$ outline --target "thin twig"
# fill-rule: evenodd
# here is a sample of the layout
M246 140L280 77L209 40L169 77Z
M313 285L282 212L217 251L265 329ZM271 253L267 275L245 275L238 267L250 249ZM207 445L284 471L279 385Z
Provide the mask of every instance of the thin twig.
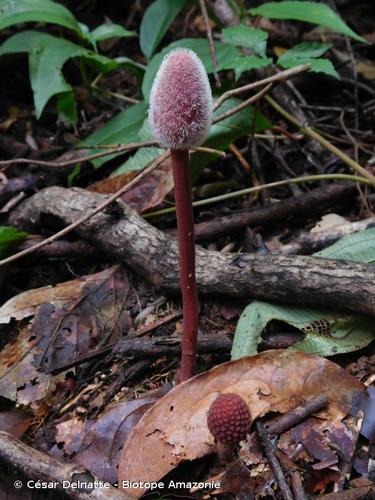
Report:
M315 140L332 153L339 158L357 173L370 181L369 184L375 187L375 177L369 173L366 169L339 149L309 126L305 126L276 102L276 101L269 96L265 96L265 98L270 105L289 121L298 127L304 135L309 137Z
M216 101L214 105L214 111L220 107L227 99L256 88L261 87L268 84L286 80L307 71L311 68L309 64L303 64L287 70L283 71L271 76L266 78L226 92L221 95Z
M250 173L251 169L251 167L247 160L244 157L239 149L232 143L229 147L229 149L237 159L238 161L242 166L247 174Z
M369 185L372 183L369 180L362 177L346 174L322 174L318 175L304 176L274 182L266 184L255 186L237 191L201 200L193 202L193 207L204 206L213 203L219 202L260 191L271 188L292 184L296 184L306 182L312 182L326 180L345 180L352 181ZM148 213L143 216L146 219L175 212L174 206L157 211Z
M305 402L305 403L280 416L273 419L265 424L267 432L270 434L280 434L289 429L315 412L319 410L327 405L329 400L327 394L321 394L313 399Z
M90 161L97 159L102 157L129 151L135 149L148 146L156 146L158 143L154 140L150 141L146 141L139 143L131 143L117 146L112 149L83 157L75 158L75 159L58 162L54 161L47 161L34 159L20 158L16 158L8 160L4 160L0 161L0 169L8 167L13 165L20 164L36 164L41 166L58 168L62 168L67 166L74 165L79 162ZM108 148L106 145L104 148Z
M338 483L338 491L343 491L346 484L350 478L356 451L358 447L358 442L360 434L364 419L364 413L362 409L360 409L355 416L354 420L354 424L351 430L352 430L353 447L352 452L350 456L345 456L343 465L340 472L340 479Z
M136 185L140 181L148 175L169 157L170 151L168 150L161 156L154 161L137 176L110 197L91 212L85 215L72 224L66 227L62 230L32 247L12 255L0 261L0 267L32 253L36 250L41 248L53 242L72 231L98 213L103 210L115 201L121 196Z
M285 500L294 500L293 495L289 486L286 480L285 476L278 459L276 455L269 437L267 432L261 422L257 421L255 425L256 425L256 430L259 437L263 446L264 450L279 487L282 495Z
M223 158L226 158L227 155L226 155L225 151L222 151L215 149L207 147L200 146L200 147L193 148L191 151L195 153L204 152L202 153L214 154L219 156Z
M203 18L205 23L207 35L208 42L211 56L214 72L215 83L217 88L221 88L221 83L220 78L218 72L218 64L216 51L213 38L212 33L210 22L208 15L206 4L205 0L199 0L201 10Z
M212 123L214 124L227 118L231 116L252 104L260 99L269 91L272 86L272 83L269 83L268 85L259 92L253 96L246 100L242 102L238 105L225 112L213 119Z
M133 98L114 92L108 90L97 86L95 85L91 85L92 89L97 90L95 91L101 92L111 97L127 102L131 104L136 104L140 103L140 100Z

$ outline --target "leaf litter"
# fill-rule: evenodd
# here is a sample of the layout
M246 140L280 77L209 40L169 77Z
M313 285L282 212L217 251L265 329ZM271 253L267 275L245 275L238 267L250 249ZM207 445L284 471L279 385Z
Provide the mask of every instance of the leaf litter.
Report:
M64 373L54 376L49 373L51 368L55 369L74 363L75 359L91 350L119 339L132 324L124 306L129 289L128 278L123 268L115 266L102 272L58 285L54 287L45 287L20 294L3 306L0 313L1 321L6 322L13 318L20 319L34 315L33 321L21 331L17 338L7 344L0 353L0 395L24 405L31 404L33 412L45 411L64 395L59 390L64 383Z
M216 452L214 441L208 429L206 421L208 409L218 394L229 392L238 394L248 403L253 420L275 412L285 413L307 400L313 398L322 393L327 395L330 402L325 412L327 420L334 418L340 413L342 419L348 412L354 392L363 390L363 385L335 364L322 358L304 353L284 351L268 351L261 354L225 363L178 385L152 407L143 417L131 433L122 450L119 468L119 483L124 480L137 482L141 480L158 481L184 461L193 460ZM126 493L137 498L145 491L138 488L125 488Z

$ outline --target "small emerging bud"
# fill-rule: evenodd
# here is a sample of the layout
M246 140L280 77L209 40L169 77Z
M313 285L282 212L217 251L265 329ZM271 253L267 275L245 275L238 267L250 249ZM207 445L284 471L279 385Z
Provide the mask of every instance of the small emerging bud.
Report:
M204 67L201 61L195 53L189 49L178 48L165 56L157 73L150 94L149 120L152 132L155 137L161 144L173 149L185 150L202 145L208 134L212 119L212 96L209 81Z
M245 438L249 430L251 423L251 417L248 405L241 396L233 393L226 393L220 395L214 400L209 409L207 417L207 421L208 427L217 442L230 445L236 444Z

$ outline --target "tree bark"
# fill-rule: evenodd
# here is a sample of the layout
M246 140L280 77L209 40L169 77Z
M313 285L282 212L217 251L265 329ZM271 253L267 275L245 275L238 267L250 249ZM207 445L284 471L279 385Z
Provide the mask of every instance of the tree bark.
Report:
M230 234L241 230L247 226L255 227L261 225L273 224L279 221L285 220L293 216L300 217L304 215L310 216L323 213L326 209L344 198L352 201L353 195L357 194L357 187L352 184L334 184L320 188L317 188L296 197L292 197L267 206L230 214L195 224L195 236L197 241L201 241Z
M131 498L117 489L111 486L105 488L97 486L93 488L87 483L92 483L99 485L99 479L94 476L86 469L78 465L72 464L65 464L46 454L29 446L5 432L0 432L0 458L12 466L21 471L29 478L39 481L50 483L55 483L52 491L58 491L78 500L105 500L109 499L118 500L131 500ZM21 480L17 482L21 485ZM86 488L84 483L88 484Z
M211 295L250 300L255 299L288 303L310 307L340 310L375 315L375 269L372 265L323 259L313 257L241 254L224 254L205 250L198 246L196 256L196 270L199 292L204 295ZM169 294L179 294L178 265L178 250L177 241L149 224L123 203L119 201L103 213L99 213L78 227L76 231L81 237L130 267L164 293ZM12 215L9 223L28 230L34 230L40 226L44 216L49 215L61 220L66 224L72 223L103 201L104 196L78 188L72 189L54 187L44 189L22 204Z

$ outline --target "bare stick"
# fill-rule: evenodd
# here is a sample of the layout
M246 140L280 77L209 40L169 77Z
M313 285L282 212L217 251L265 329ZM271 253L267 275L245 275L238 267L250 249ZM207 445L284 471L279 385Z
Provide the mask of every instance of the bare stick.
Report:
M189 161L189 152L186 150L171 150L177 217L180 264L180 280L183 303L183 331L182 350L181 369L179 379L181 382L190 378L195 373L197 345L198 319L198 295L195 274L195 247L194 228Z
M303 64L295 67L278 73L269 77L235 89L223 93L221 97L217 99L214 105L214 111L220 107L223 103L225 101L230 98L253 89L256 88L261 87L270 83L274 83L280 81L286 80L307 71L311 68L309 64Z
M98 153L82 157L77 158L70 160L60 161L62 162L40 160L23 158L16 158L8 160L0 160L0 168L5 168L13 165L20 164L36 164L42 166L56 168L61 168L69 166L74 165L79 162L92 161L96 159L114 154L125 152L135 149L148 146L154 146L158 144L155 140L152 141L147 141L140 143L131 143L117 146L112 149ZM104 145L103 148L107 148Z
M291 490L286 480L285 476L278 459L273 448L272 444L270 440L267 432L259 420L256 424L256 431L259 436L263 446L266 455L271 467L274 474L284 500L294 500Z
M80 225L110 205L144 178L155 169L164 161L168 158L171 152L167 151L160 157L153 162L136 177L107 199L92 211L78 219L77 221L51 236L30 248L26 249L0 261L0 267L16 260L32 253L36 250L41 248L53 242L77 228Z
M218 64L216 51L213 38L209 19L205 0L199 0L201 10L202 14L205 24L207 33L207 37L214 71L214 76L217 89L221 87L221 83L220 78L218 72Z
M268 433L273 434L279 434L292 427L304 419L308 416L326 406L328 402L328 398L326 394L322 394L311 400L306 402L302 405L301 405L285 414L275 418L269 422L265 424L266 429Z
M212 123L214 124L227 118L233 115L252 104L260 99L269 91L272 86L272 83L270 83L258 93L236 106L224 113L213 119Z
M38 450L34 449L5 432L0 432L0 457L7 463L21 471L28 477L38 481L45 481L49 483L55 483L54 489L71 497L80 500L106 500L109 498L115 500L131 500L130 497L108 484L105 488L100 486L100 481L84 467L74 464L61 463L54 458ZM78 488L72 485L76 482L81 482L83 486ZM85 488L83 483L89 483ZM94 485L91 488L90 483Z

